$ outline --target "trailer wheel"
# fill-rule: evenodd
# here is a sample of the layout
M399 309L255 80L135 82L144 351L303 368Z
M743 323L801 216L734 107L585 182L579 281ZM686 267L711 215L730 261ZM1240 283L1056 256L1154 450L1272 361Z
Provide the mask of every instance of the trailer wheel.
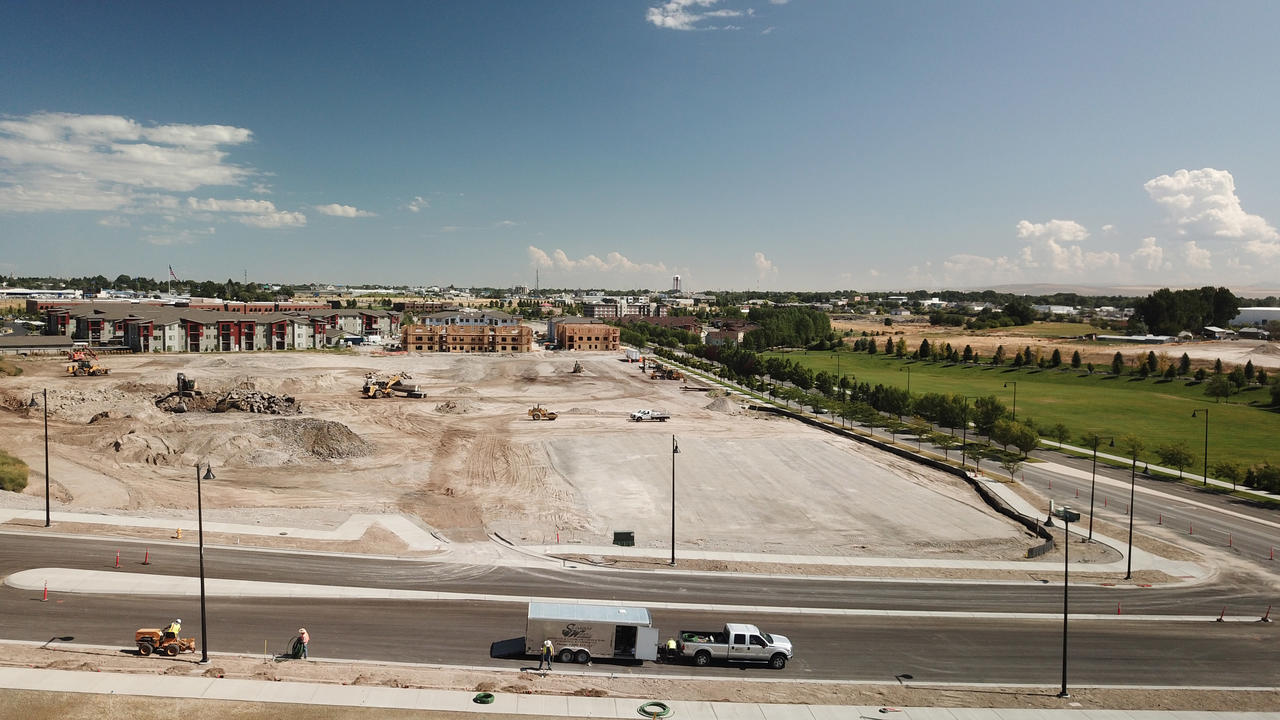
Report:
M701 667L709 665L711 658L711 654L707 651L703 650L696 653L694 657L694 665Z
M773 669L781 669L785 668L787 660L786 656L781 653L776 653L770 658L769 667Z
M138 653L142 656L147 656L151 655L154 649L150 643L142 642L137 644Z
M178 644L176 642L168 645L164 647L164 653L168 656L173 657L178 655L180 649Z
M563 648L558 654L559 662L567 664L574 661L574 651L568 648Z
M590 663L591 658L590 654L587 650L583 649L577 651L575 657L576 662L583 665Z

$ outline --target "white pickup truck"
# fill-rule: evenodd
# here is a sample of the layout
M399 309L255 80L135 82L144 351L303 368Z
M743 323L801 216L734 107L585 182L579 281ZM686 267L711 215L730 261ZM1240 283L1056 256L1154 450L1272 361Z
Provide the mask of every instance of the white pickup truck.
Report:
M654 421L665 422L671 416L662 410L653 410L643 409L635 411L630 414L630 420L638 422L645 421Z
M750 662L767 663L770 668L781 670L792 656L792 643L786 636L762 633L756 625L730 623L725 625L723 631L680 631L677 651L680 657L690 659L696 666L706 666L713 660L736 662Z

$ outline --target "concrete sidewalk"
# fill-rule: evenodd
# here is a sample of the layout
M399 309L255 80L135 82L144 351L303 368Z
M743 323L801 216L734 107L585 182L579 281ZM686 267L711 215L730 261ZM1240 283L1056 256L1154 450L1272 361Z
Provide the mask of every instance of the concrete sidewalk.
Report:
M241 701L335 707L357 707L538 717L610 718L629 719L652 717L639 709L654 699L494 693L492 703L475 703L476 693L466 691L263 681L237 679L72 671L23 668L0 668L0 690L33 690L61 693L149 696L216 701ZM1130 720L1211 718L1226 720L1250 720L1276 717L1276 713L1250 712L1148 711L1073 709L894 708L875 706L797 705L692 701L662 701L677 720L847 720L851 718L897 718L901 720L1047 720L1070 717L1076 720Z

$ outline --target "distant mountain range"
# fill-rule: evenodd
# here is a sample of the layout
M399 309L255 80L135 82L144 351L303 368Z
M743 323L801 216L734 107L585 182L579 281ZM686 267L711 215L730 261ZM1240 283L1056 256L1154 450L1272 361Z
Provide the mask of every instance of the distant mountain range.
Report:
M999 293L1005 293L1025 295L1051 295L1057 293L1074 293L1087 296L1145 296L1157 290L1167 287L1173 290L1201 287L1212 283L1180 285L1170 285L1166 284L1143 286L1136 285L1128 286L1097 286L1042 283L1043 284L1011 284L979 288L967 288L967 290L984 290L989 289ZM1232 293L1240 297L1255 298L1262 298L1270 296L1280 296L1280 288L1250 287L1230 287Z

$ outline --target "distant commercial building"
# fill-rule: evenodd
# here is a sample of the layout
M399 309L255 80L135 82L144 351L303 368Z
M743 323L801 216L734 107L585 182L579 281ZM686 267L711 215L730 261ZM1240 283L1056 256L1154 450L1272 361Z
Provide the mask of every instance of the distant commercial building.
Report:
M673 276L672 283L672 292L677 294L682 292L681 281L681 276L677 274Z
M1241 307L1237 316L1230 323L1237 325L1264 325L1273 320L1280 321L1280 307Z

